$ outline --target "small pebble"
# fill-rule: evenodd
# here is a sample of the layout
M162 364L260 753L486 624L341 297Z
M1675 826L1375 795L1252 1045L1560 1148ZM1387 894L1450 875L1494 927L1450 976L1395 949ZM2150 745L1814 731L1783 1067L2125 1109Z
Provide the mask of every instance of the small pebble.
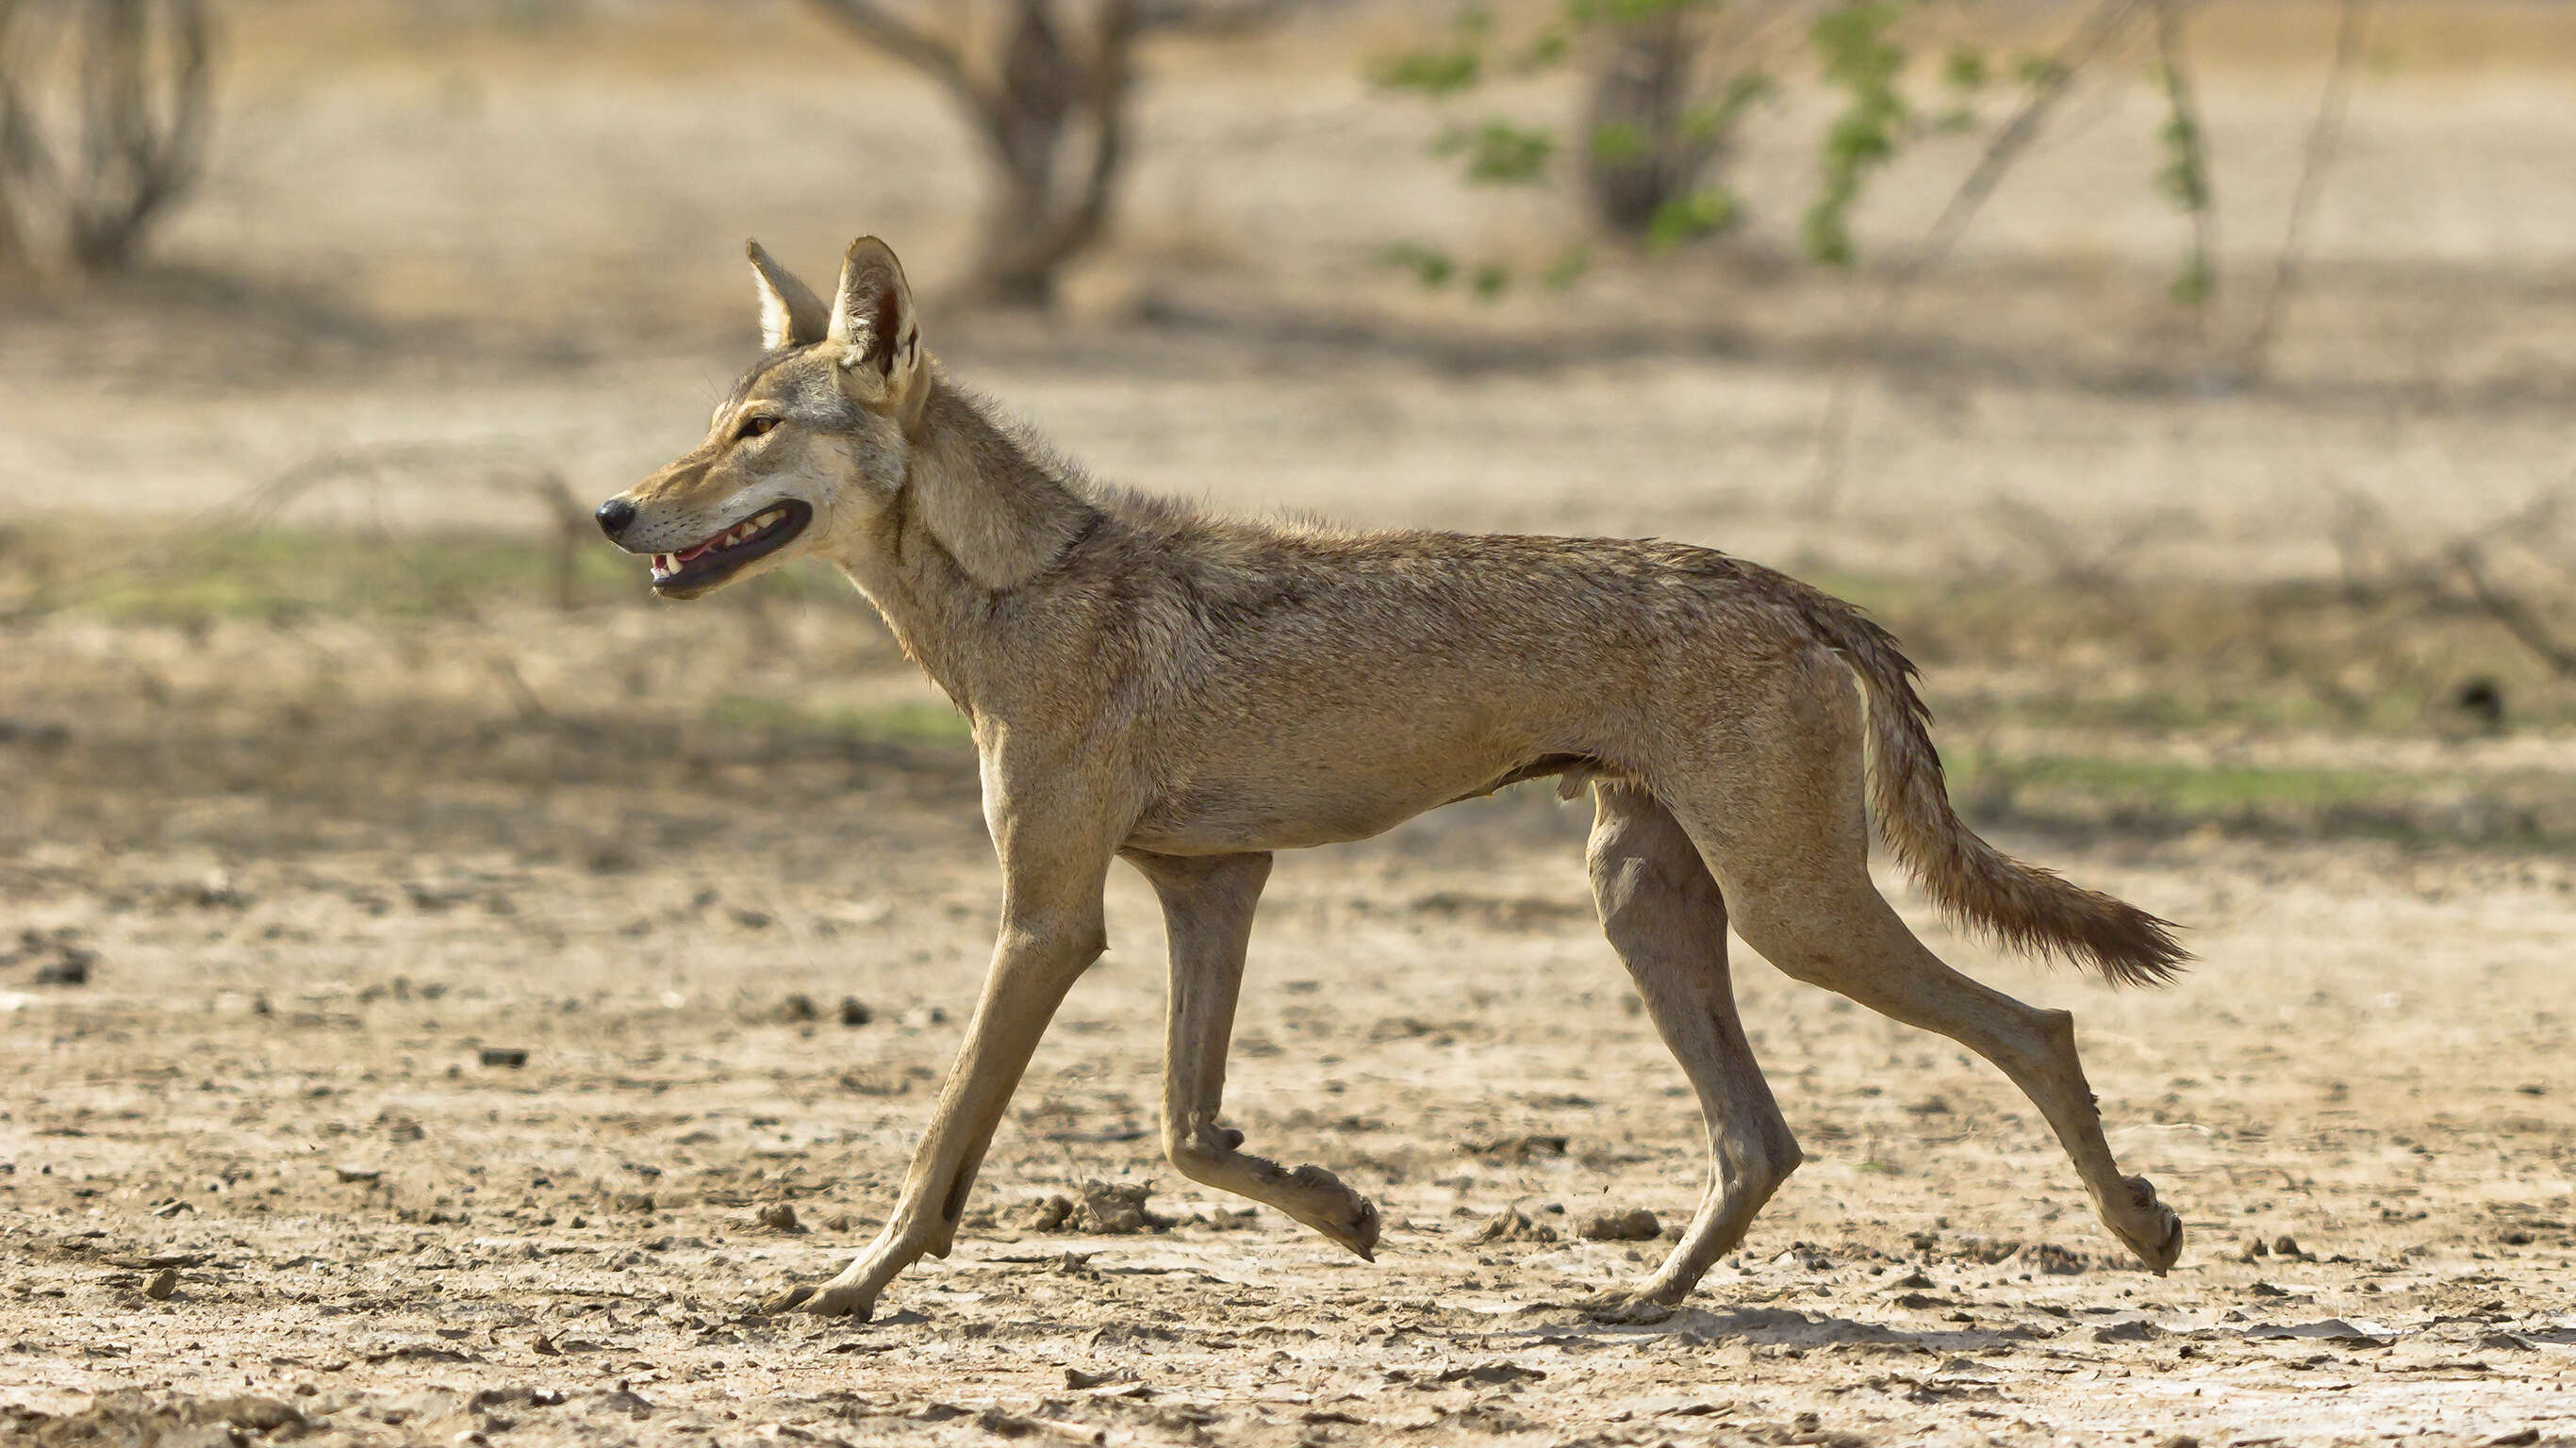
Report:
M153 1276L142 1289L148 1298L158 1301L167 1301L177 1293L178 1278L176 1269L164 1269Z

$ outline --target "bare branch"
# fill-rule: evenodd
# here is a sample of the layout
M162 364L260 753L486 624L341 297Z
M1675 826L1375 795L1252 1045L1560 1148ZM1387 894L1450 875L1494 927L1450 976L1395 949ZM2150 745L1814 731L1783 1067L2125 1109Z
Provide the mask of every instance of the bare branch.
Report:
M1300 10L1316 8L1333 0L1233 0L1229 3L1212 3L1208 0L1151 0L1136 7L1135 22L1139 32L1226 35L1247 33L1268 26Z
M1891 275L1870 320L1843 361L1819 428L1819 457L1811 503L1818 512L1830 512L1839 498L1859 361L1881 341L1898 318L1916 280L1944 258L2039 131L2080 70L2117 39L2144 0L2103 0L2051 59L2047 73L2011 121L2000 130L1906 258Z
M2368 18L2367 0L2342 0L2333 62L2307 140L2282 245L2276 261L2273 280L2257 322L2247 336L2241 358L2249 374L2263 369L2286 307L2295 290L2310 216L2339 146Z
M2202 341L2206 341L2209 318L2217 302L2219 243L2216 198L2201 115L2183 35L2184 10L2191 0L2154 0L2159 62L2181 167L2188 175L2176 184L2184 191L2178 198L2189 210L2194 230L2189 276L2193 284L2191 301Z
M1077 199L1045 221L1041 231L1009 242L990 270L1015 272L1024 277L1052 272L1060 262L1090 244L1105 225L1117 178L1125 158L1128 92L1133 82L1132 49L1143 27L1144 6L1136 0L1107 0L1100 10L1082 77L1081 111L1092 120L1089 153Z
M873 0L808 0L814 8L843 25L865 43L933 78L978 111L989 111L993 98L968 70L958 47L901 19Z
M2475 603L2562 678L2576 678L2576 645L2554 634L2525 600L2496 586L2486 570L2483 550L2476 543L2464 542L2450 550L2450 561L2468 586Z

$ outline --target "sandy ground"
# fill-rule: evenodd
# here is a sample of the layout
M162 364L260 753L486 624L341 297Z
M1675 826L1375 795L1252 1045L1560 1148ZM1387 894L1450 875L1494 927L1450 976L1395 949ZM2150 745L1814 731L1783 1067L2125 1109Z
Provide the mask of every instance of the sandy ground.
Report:
M2188 924L2205 965L2165 992L2113 994L1959 940L1885 882L1936 950L2000 988L2073 1011L2118 1152L2185 1215L2191 1245L2166 1279L2125 1264L2033 1112L1985 1065L1742 959L1737 993L1809 1161L1691 1304L1660 1323L1608 1325L1579 1307L1666 1245L1581 1240L1575 1226L1612 1208L1683 1219L1707 1170L1695 1109L1595 928L1579 865L1583 813L1532 793L1446 811L1370 844L1282 860L1258 931L1228 1110L1255 1150L1339 1171L1386 1212L1377 1264L1192 1187L1157 1159L1160 924L1138 880L1113 881L1110 954L1073 995L999 1135L959 1250L900 1279L868 1326L758 1318L752 1303L833 1270L880 1222L978 982L997 900L970 757L857 605L491 607L461 596L431 617L132 618L98 606L0 616L0 1442L49 1444L806 1442L2178 1444L2576 1442L2576 1084L2564 943L2576 929L2571 857L2369 840L2013 829L2005 843ZM2330 577L2344 499L2378 499L2395 537L2428 548L2565 483L2576 100L2556 66L2370 71L2317 233L2317 267L2267 384L2224 385L2158 299L2182 232L2148 189L2153 127L2136 84L2088 96L1917 305L1866 386L1838 507L1815 504L1813 431L1868 294L1778 264L1784 204L1742 245L1483 310L1414 292L1369 257L1411 229L1536 256L1564 240L1530 200L1459 194L1417 150L1432 121L1361 88L1351 45L1305 33L1259 48L1159 55L1123 231L1057 322L939 325L932 345L1106 478L1247 507L1313 507L1361 521L1672 535L1801 568L1941 579ZM0 594L15 611L31 568L77 592L101 518L337 521L447 549L554 526L528 477L601 497L682 448L749 345L741 234L815 267L860 226L887 231L935 285L972 196L964 140L923 90L754 5L742 34L664 16L635 30L401 27L303 0L235 11L238 65L210 186L136 283L0 312ZM2322 727L2172 737L2150 716L2092 751L2502 776L2545 788L2576 748L2563 728L2479 740ZM2211 72L2234 287L2259 285L2316 75L2298 67ZM1862 218L1873 246L1909 239L1972 153L1939 141ZM1142 1185L1159 1229L1109 1235L1032 1226L1031 1199ZM1935 666L1934 704L1973 723L2032 669L2077 666L2045 653ZM1747 191L1798 196L1795 110L1752 139ZM2007 718L1980 746L2044 754L2058 737ZM1554 1238L1482 1236L1515 1208Z
M1209 1198L1155 1155L1160 960L1151 898L1132 877L1114 882L1111 955L1081 984L1019 1092L957 1252L901 1278L868 1326L750 1314L777 1287L830 1273L886 1212L987 949L994 897L966 761L951 746L692 762L694 744L661 738L668 759L623 762L644 736L570 725L494 725L421 788L308 779L293 807L280 771L334 772L253 749L224 781L152 787L157 813L105 782L0 863L0 898L25 932L0 975L0 1399L33 1442L146 1442L206 1415L325 1442L2531 1442L2576 1437L2576 1074L2571 1074L2563 942L2576 923L2565 861L2218 842L2150 850L2016 843L2192 925L2205 965L2168 991L2114 995L1919 928L1956 963L2026 997L2075 1011L2124 1165L2184 1213L2191 1247L2159 1280L2132 1267L2092 1220L2036 1115L1995 1074L1948 1044L1741 962L1739 995L1810 1161L1698 1296L1665 1322L1612 1326L1579 1310L1664 1244L1579 1240L1593 1213L1642 1207L1677 1222L1705 1168L1694 1109L1590 920L1578 843L1582 814L1539 796L1475 805L1369 844L1282 862L1257 940L1227 1113L1252 1145L1337 1170L1380 1202L1389 1226L1379 1262L1364 1265L1268 1213ZM157 767L123 750L149 728L101 724L50 744L23 732L0 756L12 794ZM1026 1204L1086 1183L1143 1184L1168 1227L1128 1236L1031 1229ZM1516 1207L1558 1239L1482 1241ZM161 767L222 772L165 743ZM87 985L37 983L83 961Z

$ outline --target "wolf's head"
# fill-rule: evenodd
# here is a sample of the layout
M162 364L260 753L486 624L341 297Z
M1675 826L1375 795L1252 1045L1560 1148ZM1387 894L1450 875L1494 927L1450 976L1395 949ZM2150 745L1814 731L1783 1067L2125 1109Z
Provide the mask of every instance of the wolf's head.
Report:
M747 248L759 291L764 353L713 412L707 437L698 447L600 507L596 520L618 547L652 557L652 587L660 597L688 600L777 566L820 540L863 529L901 493L932 379L902 267L890 247L873 237L862 237L848 249L835 299L828 307L754 242Z

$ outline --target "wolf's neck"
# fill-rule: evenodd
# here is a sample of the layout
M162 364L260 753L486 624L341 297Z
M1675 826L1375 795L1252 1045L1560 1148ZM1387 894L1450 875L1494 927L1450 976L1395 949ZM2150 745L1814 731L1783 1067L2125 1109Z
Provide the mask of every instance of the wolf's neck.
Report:
M1024 672L1027 662L1004 634L1021 610L996 604L1039 590L1066 550L1099 522L1100 512L1057 473L1026 450L934 372L902 499L886 513L885 532L863 556L840 559L844 572L875 603L906 652L970 715L996 692L986 674L998 667Z

